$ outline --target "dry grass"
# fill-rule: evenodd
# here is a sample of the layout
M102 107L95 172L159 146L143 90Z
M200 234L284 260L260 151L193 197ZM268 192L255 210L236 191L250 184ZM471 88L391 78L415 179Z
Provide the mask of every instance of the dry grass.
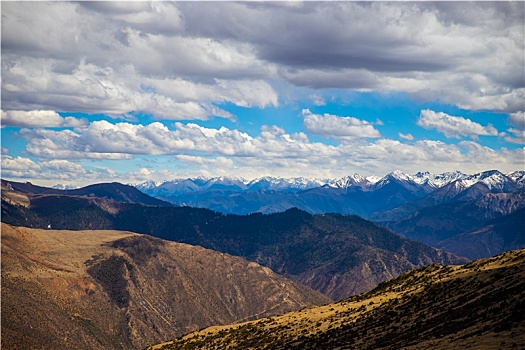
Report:
M448 349L452 348L479 349L509 349L525 347L525 250L507 252L493 258L476 261L464 266L446 266L432 265L410 272L380 286L371 292L333 304L305 309L280 316L234 325L208 328L184 336L172 342L157 345L151 349L299 349L303 348L364 349L402 348L407 349Z
M18 205L23 207L28 208L30 204L30 201L27 195L14 191L9 190L2 188L2 199L13 205Z

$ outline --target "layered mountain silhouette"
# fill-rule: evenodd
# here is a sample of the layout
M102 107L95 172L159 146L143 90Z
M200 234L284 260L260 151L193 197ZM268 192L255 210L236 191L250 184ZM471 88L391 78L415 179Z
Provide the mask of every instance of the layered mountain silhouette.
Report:
M330 300L319 293L276 274L269 269L237 257L202 248L122 231L61 231L15 227L2 223L2 289L1 327L2 349L136 349L214 324L225 324L281 314L308 306L326 304Z
M100 184L76 190L60 190L2 180L2 345L7 348L30 348L135 349L177 338L154 347L168 349L192 348L209 349L234 348L280 349L329 348L362 349L415 348L449 349L474 347L480 344L488 348L525 348L525 250L509 251L499 256L466 264L467 259L395 234L389 229L355 215L333 213L315 214L281 204L282 211L269 214L258 212L247 215L226 214L202 208L178 207L121 184ZM338 184L355 184L345 189L330 186L316 187L304 182L288 193L309 193L319 203L330 206L332 192L344 197L353 193L379 202L362 208L383 208L374 212L375 219L408 236L442 246L464 256L479 257L523 246L523 193L518 174L501 176L498 172L467 177L457 173L442 177L422 173L415 178L398 173L373 183L384 189L370 194L370 181L353 175ZM225 184L218 180L209 186L212 191L228 191L239 185L235 182ZM259 188L278 186L268 179ZM251 189L251 196L265 195L261 190Z
M323 293L335 301L371 289L379 283L416 267L432 263L452 264L463 263L467 260L418 242L405 239L378 225L359 217L337 214L313 215L297 209L290 209L284 212L267 215L259 213L244 216L226 215L209 210L184 207L152 206L133 203L119 202L105 198L78 196L51 195L25 196L18 192L7 190L2 192L2 221L17 226L78 230L92 229L96 230L111 229L131 231L150 235L173 241L196 245L237 256L259 263L286 277Z
M409 272L395 279L380 285L373 291L332 304L304 309L277 317L263 318L251 322L204 329L148 349L251 349L400 349L520 349L525 347L525 249L503 253L493 258L479 260L463 266L448 266L432 265Z
M357 174L336 180L317 179L309 180L300 178L296 179L262 178L247 182L231 178L189 179L169 181L160 184L146 183L138 186L143 192L176 204L207 208L224 213L248 214L252 212L273 213L295 207L313 214L322 213L337 213L358 215L388 227L402 236L441 248L445 247L453 253L462 254L471 259L490 256L508 249L524 247L523 243L517 246L494 243L502 239L481 241L482 236L478 236L478 243L488 245L487 249L465 250L461 243L465 240L450 238L481 230L492 220L499 218L502 223L507 216L525 207L525 170L504 174L496 170L492 170L470 175L457 172L439 174L419 173L410 176L397 170L380 179L364 178ZM525 242L525 217L521 223L511 217L507 218L519 225L515 231L518 236L515 242Z

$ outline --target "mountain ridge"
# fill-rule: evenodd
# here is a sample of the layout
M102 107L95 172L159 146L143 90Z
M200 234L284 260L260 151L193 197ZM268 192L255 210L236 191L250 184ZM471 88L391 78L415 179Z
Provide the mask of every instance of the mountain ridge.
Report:
M517 171L507 174L494 170L468 175L458 171L432 175L428 172L420 172L414 175L408 175L396 170L379 179L371 180L356 174L337 179L272 178L265 177L248 181L232 177L185 179L166 181L153 187L149 181L136 187L153 197L159 198L174 204L207 208L224 213L247 214L254 212L270 213L285 210L292 207L296 207L314 214L334 212L359 215L365 217L376 217L384 211L392 210L398 206L424 200L426 206L433 205L452 200L470 199L485 193L510 192L525 188L525 171Z
M150 194L177 204L211 209L222 213L247 214L254 212L270 213L283 211L295 207L313 214L336 213L360 216L390 228L398 234L442 249L441 240L450 238L436 231L440 226L452 235L466 234L500 215L507 216L525 206L525 171L516 171L505 174L497 170L491 170L469 175L458 171L435 174L424 172L408 175L396 170L379 179L370 180L357 174L347 176L338 180L325 180L322 186L301 189L297 186L286 188L270 187L272 183L285 184L285 180L265 179L267 186L262 186L255 191L247 188L232 190L207 190L195 185L190 192L170 194L168 190L156 193L152 189ZM501 245L495 243L502 237L484 242L489 247L484 251L497 253L502 252ZM464 251L461 246L451 247L450 242L460 242L460 240L448 240L447 247L455 252ZM521 230L515 231L521 236L525 235L525 222ZM468 257L481 257L476 252L471 252ZM192 179L185 179L186 184Z
M71 189L63 189L51 188L34 185L29 182L23 183L1 179L2 190L9 191L15 191L27 195L40 195L77 196L81 196L105 198L121 202L134 203L138 203L146 205L171 206L172 204L152 197L144 193L133 186L122 184L117 182L93 184L81 188Z
M371 291L333 304L305 309L276 317L264 318L250 322L217 327L211 327L185 335L174 340L149 347L148 350L199 349L225 349L229 348L258 349L351 349L357 350L396 349L519 349L525 347L525 249L507 252L491 258L478 260L462 266L450 266L432 265L408 272L395 279L383 283Z
M356 216L336 214L313 215L297 209L289 209L284 212L266 215L259 213L243 216L222 214L205 209L181 207L147 206L138 204L118 202L107 199L50 195L33 197L26 206L17 205L5 200L2 193L2 220L12 225L74 230L93 229L115 229L142 233L173 241L201 246L254 261L297 282L305 284L323 293L333 299L340 299L372 288L379 283L415 267L430 263L459 263L467 260L414 241L409 241L376 224Z
M1 223L2 245L2 309L2 348L49 349L66 348L75 349L135 349L214 324L248 320L295 310L311 305L320 305L330 302L328 298L304 286L292 282L253 262L200 247L173 242L125 231L71 231L17 227Z

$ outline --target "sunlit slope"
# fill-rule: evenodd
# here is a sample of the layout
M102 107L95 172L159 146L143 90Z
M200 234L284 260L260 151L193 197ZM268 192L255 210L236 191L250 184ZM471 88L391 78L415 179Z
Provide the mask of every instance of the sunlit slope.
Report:
M320 305L330 302L327 298L305 286L294 283L253 262L199 247L167 241L130 232L102 230L73 231L32 229L1 224L2 245L1 282L2 349L135 349L214 324L225 324L285 313L313 304Z
M383 283L371 292L350 298L335 304L305 309L280 316L236 325L209 328L179 338L173 342L155 346L154 349L225 349L229 348L248 349L469 349L522 349L525 345L525 250L510 251L489 259L478 260L463 266L448 266L432 265L409 272L391 281Z

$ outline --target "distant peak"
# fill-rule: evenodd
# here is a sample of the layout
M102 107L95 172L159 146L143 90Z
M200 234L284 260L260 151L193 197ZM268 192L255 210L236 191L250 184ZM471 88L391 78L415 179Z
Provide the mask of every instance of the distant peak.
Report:
M399 170L394 170L394 171L386 175L388 176L385 177L395 178L393 179L403 180L407 181L408 180L412 180L411 176L404 173Z

